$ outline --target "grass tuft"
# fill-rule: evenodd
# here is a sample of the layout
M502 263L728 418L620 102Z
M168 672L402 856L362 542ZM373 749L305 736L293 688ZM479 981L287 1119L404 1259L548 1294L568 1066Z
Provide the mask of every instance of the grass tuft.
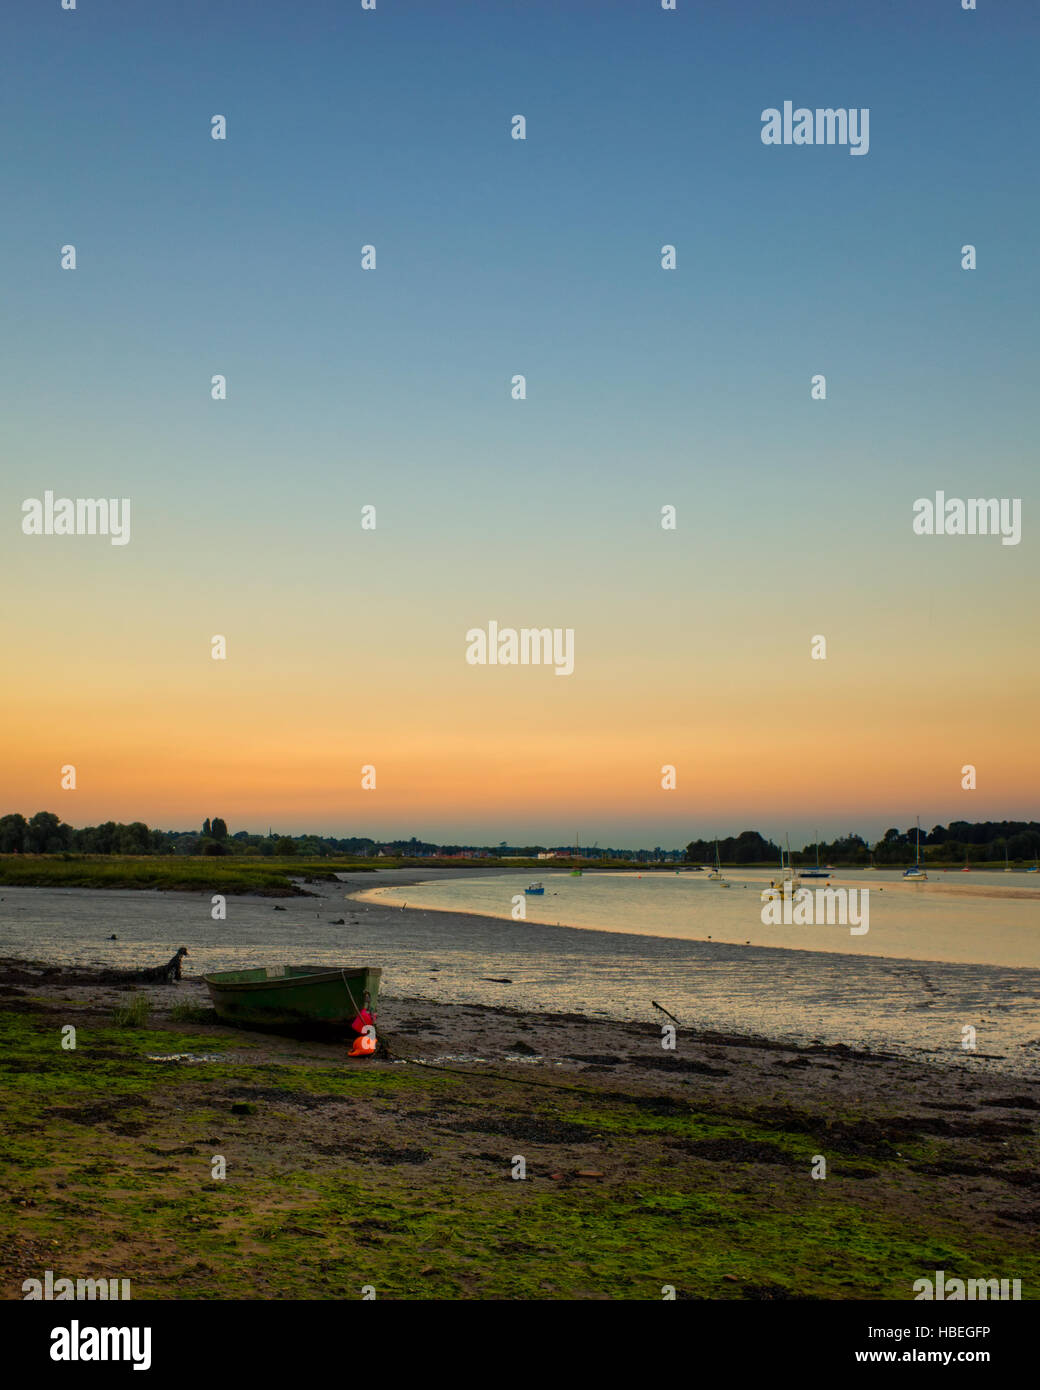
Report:
M143 995L118 1006L113 1013L113 1022L117 1028L140 1028L146 1025L151 1009L151 1001Z

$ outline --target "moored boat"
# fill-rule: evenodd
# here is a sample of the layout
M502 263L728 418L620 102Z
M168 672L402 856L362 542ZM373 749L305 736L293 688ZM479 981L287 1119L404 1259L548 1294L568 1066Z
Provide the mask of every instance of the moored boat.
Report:
M544 895L545 890L541 881L536 881L529 885L525 890L525 894L530 895Z
M708 881L722 882L725 881L722 873L717 838L715 844L715 860L714 865L708 874Z
M818 830L816 833L816 863L815 868L801 869L799 874L803 878L808 878L812 879L823 878L825 879L830 877L832 873L830 866L825 866L821 867L819 861L819 849Z
M361 967L330 968L318 965L282 966L209 973L204 978L218 1015L234 1022L270 1025L315 1024L337 1027L350 1025L364 1007L374 1011L381 974L381 968Z
M928 881L928 875L922 867L920 861L920 825L918 816L917 823L916 858L915 864L907 869L902 876L904 880L915 881Z
M802 879L801 874L792 868L789 835L786 839L787 850L785 863L783 847L781 850L781 867L780 890L783 891L783 885L789 883L793 890L801 884Z

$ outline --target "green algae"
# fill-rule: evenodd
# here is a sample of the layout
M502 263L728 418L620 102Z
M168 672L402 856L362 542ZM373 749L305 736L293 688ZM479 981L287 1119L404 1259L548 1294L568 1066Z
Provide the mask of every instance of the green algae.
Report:
M61 1014L0 1013L0 1092L7 1120L0 1149L12 1192L0 1211L0 1241L15 1235L54 1244L53 1267L87 1276L102 1267L130 1278L137 1298L360 1298L367 1285L382 1299L661 1299L671 1287L679 1298L910 1298L914 1279L942 1267L950 1278L1020 1278L1027 1299L1040 1289L1040 1257L1019 1233L964 1236L926 1208L893 1216L857 1200L836 1159L826 1183L809 1179L808 1162L827 1143L800 1129L663 1100L658 1108L579 1089L546 1096L481 1078L482 1095L470 1095L464 1077L407 1067L385 1070L270 1063L156 1064L149 1054L230 1052L248 1041L163 1029L78 1028L75 1052L61 1049ZM310 1150L275 1152L256 1125L281 1123L284 1101L361 1099L376 1114L393 1114L403 1096L427 1101L432 1116L449 1103L465 1125L498 1116L501 1136L523 1121L574 1125L605 1144L615 1169L609 1183L559 1181L537 1170L523 1182L474 1166L447 1177L434 1164L377 1166L363 1156L332 1157ZM901 1145L899 1160L856 1156L855 1164L876 1175L867 1185L897 1195L911 1144ZM747 1159L694 1161L668 1144L747 1144ZM241 1092L257 1109L232 1116L230 1103ZM788 1162L755 1163L759 1143ZM225 1179L212 1177L215 1156L228 1160ZM919 1149L939 1153L943 1146L931 1139Z

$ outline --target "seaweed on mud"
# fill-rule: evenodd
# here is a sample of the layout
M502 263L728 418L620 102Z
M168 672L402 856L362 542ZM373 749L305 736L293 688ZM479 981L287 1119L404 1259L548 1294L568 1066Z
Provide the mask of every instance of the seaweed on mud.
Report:
M1008 1097L983 1099L979 1101L979 1106L996 1107L1015 1109L1040 1110L1040 1100L1029 1096L1010 1096Z
M127 1095L117 1099L80 1107L52 1107L43 1112L44 1118L53 1118L63 1122L86 1125L103 1125L111 1130L117 1125L137 1124L126 1119L124 1111L131 1109L151 1109L152 1102L143 1095ZM146 1126L142 1126L136 1130L123 1132L141 1133Z
M679 1072L715 1076L727 1076L731 1074L726 1068L714 1067L707 1063L671 1055L629 1056L627 1060L630 1065L672 1072Z
M438 1128L454 1133L468 1133L502 1135L514 1142L545 1144L589 1143L592 1139L589 1129L583 1126L549 1118L538 1118L530 1115L518 1114L505 1120L482 1118L475 1118L441 1122Z
M705 1160L747 1163L785 1164L791 1166L802 1166L801 1162L775 1145L765 1141L721 1138L668 1140L666 1146L670 1149L677 1150Z
M743 1299L752 1300L796 1300L804 1298L804 1294L794 1293L783 1285L767 1283L765 1284L743 1284L740 1289L740 1295Z
M1013 1136L1029 1135L1033 1133L1033 1124L1028 1120L1008 1119L950 1120L939 1117L909 1116L905 1117L887 1117L880 1122L881 1126L889 1131L893 1137L924 1135L948 1137L1002 1139Z
M366 1144L345 1141L337 1143L315 1143L310 1146L315 1152L327 1157L342 1157L357 1160L370 1160L382 1166L417 1165L429 1161L432 1156L432 1151L419 1147L407 1147L397 1148L382 1143Z
M352 1097L340 1094L322 1093L274 1087L245 1086L236 1088L234 1096L229 1098L235 1102L263 1100L292 1105L308 1110L320 1109L332 1105L351 1106L355 1103Z

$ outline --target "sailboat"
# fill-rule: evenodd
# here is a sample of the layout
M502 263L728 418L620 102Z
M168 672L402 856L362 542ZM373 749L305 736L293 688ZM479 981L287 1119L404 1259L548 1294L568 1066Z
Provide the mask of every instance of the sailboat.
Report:
M720 864L718 843L716 838L715 845L715 861L713 869L708 873L708 881L724 882Z
M1005 850L1005 873L1011 873L1012 871L1009 861L1008 852L1008 848L1006 845Z
M801 884L801 876L795 873L791 866L791 855L788 835L786 862L783 848L781 847L780 879L776 882L771 882L769 886L761 892L760 899L764 902L783 896L786 884L790 884L791 893Z
M916 857L915 864L906 870L903 875L903 880L920 881L927 881L928 875L922 868L920 862L920 825L918 816L917 821L916 852Z
M831 875L831 870L826 868L821 868L819 861L819 850L818 829L816 832L816 865L815 869L803 869L801 872L801 878L829 878Z
M793 888L799 886L802 877L793 870L791 860L791 853L788 835L786 841L787 846L786 863L786 868L783 861L783 851L781 851L781 888L784 883L790 882Z

